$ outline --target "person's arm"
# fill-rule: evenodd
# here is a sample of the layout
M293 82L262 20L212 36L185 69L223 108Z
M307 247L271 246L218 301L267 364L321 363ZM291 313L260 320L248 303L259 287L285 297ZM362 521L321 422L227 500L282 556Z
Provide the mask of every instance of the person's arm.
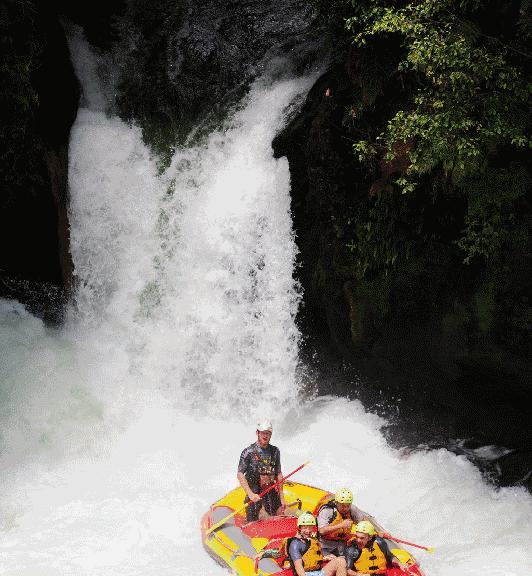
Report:
M237 478L241 486L244 490L250 501L257 502L261 500L260 496L252 491L249 485L245 476L242 472L237 472Z
M302 543L298 538L294 538L290 543L288 549L288 556L295 571L297 576L306 576L303 564L302 556L303 552Z
M320 511L317 518L318 530L319 534L325 538L340 530L350 530L353 523L351 520L347 519L342 522L338 524L332 525L329 524L331 517L333 513L332 508L329 513L329 510Z
M386 541L379 537L377 537L376 540L384 554L387 562L387 568L391 568L395 566L403 566L403 563L393 555Z
M254 502L258 502L260 499L259 495L254 492L250 487L248 482L245 476L245 474L249 467L249 457L247 449L244 449L240 457L238 467L237 478L241 486L244 490L250 501Z
M341 530L345 531L346 530L350 530L353 523L351 520L347 519L340 523L332 526L330 525L322 526L319 530L319 534L325 537Z
M303 563L302 559L298 559L293 562L295 573L296 571L297 576L306 576L305 569L304 571Z
M352 544L347 546L344 554L346 561L347 572L347 576L357 576L358 573L356 571L354 565L357 559L360 557L361 551L355 543L350 543Z

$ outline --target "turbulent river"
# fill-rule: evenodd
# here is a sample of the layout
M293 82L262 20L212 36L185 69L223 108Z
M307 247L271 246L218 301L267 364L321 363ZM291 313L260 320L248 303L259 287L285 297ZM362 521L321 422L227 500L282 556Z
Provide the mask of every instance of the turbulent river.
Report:
M199 522L208 505L236 485L236 465L241 449L253 441L256 417L273 417L275 427L272 442L281 448L285 473L310 458L311 463L293 479L333 490L346 485L354 490L357 505L374 514L392 534L436 548L435 554L416 553L428 576L527 576L532 573L532 497L523 489L490 487L470 462L445 450L421 451L404 455L388 446L380 432L385 420L366 411L358 401L329 397L315 398L301 382L298 348L300 335L294 321L301 295L293 279L296 250L290 215L290 186L287 159L273 159L270 141L312 85L313 77L286 78L277 73L259 79L225 125L200 143L176 151L169 167L162 171L142 142L140 131L106 112L106 101L97 83L97 63L82 37L70 40L85 94L71 137L69 174L72 248L77 288L62 328L47 328L15 301L0 301L0 466L3 474L0 501L0 574L14 576L158 576L227 574L202 550Z

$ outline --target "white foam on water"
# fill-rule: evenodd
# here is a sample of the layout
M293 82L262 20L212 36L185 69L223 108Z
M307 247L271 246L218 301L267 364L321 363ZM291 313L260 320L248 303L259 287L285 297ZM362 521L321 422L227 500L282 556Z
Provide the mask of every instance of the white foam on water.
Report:
M274 443L281 447L285 474L309 458L312 462L293 479L333 490L344 485L354 489L359 507L373 513L392 534L436 548L435 554L416 553L430 576L466 575L519 576L531 573L532 498L521 488L494 490L465 458L440 449L403 456L388 446L379 430L385 421L365 411L359 402L330 398L304 400L299 394L297 372L299 334L293 320L301 297L292 277L296 251L290 219L289 170L285 159L274 160L270 141L285 121L287 107L307 91L313 78L257 82L230 121L199 145L178 151L162 175L137 129L107 115L94 80L94 55L79 34L70 39L77 71L88 95L73 128L70 149L71 234L77 286L66 325L57 331L47 328L16 302L0 301L0 467L3 481L0 499L0 575L83 576L226 574L203 550L198 529L201 517L211 503L236 485L236 465L241 450L254 439L254 423L260 415L275 419Z

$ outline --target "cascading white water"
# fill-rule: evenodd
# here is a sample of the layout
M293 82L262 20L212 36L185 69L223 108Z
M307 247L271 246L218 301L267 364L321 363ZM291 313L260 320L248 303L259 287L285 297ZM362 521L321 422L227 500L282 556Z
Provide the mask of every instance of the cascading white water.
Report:
M289 177L286 159L274 160L269 143L285 120L287 107L310 87L311 78L258 82L228 123L200 145L177 151L169 168L161 175L136 129L105 113L105 101L96 85L94 59L84 41L77 35L71 40L77 69L84 86L85 101L72 132L70 154L71 232L78 287L67 324L58 331L48 329L16 303L0 301L0 339L2 347L0 406L2 493L0 497L0 575L91 576L226 574L201 548L198 523L207 506L235 485L236 463L241 449L253 440L255 418L261 413L275 416L274 442L281 447L285 472L310 458L312 462L298 477L301 481L333 489L345 485L353 488L361 508L371 511L391 533L438 548L434 555L418 554L429 576L519 576L532 573L532 554L529 544L532 522L532 498L522 489L493 490L467 460L440 449L403 456L387 446L380 432L383 420L365 412L359 402L330 398L298 399L297 368L298 332L293 321L300 296L292 278L295 253L289 210Z

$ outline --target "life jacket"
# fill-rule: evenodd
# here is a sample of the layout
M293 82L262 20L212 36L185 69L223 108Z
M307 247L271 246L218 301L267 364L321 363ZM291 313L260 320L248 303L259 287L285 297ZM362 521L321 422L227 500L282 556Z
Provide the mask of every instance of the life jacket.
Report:
M334 499L330 500L320 507L318 514L324 508L330 508L333 510L333 514L329 522L329 526L333 526L342 522L346 519L352 519L350 512L346 518L342 516L337 509ZM338 541L345 541L351 535L350 531L346 531L343 529L338 530L340 531L330 533L325 536L320 537L325 540Z
M262 491L274 484L276 480L275 472L275 468L270 461L265 459L261 461L258 465L257 469L259 478L259 484L261 491Z
M387 564L386 556L378 543L375 539L369 541L367 545L363 548L359 557L354 564L355 571L367 574L386 574Z
M305 572L320 570L323 562L323 554L318 539L313 535L310 539L304 539L307 545L306 550L302 556L303 565ZM293 562L288 553L290 544L293 540L297 539L301 540L301 538L295 537L285 538L282 548L283 553L294 573L296 574Z

